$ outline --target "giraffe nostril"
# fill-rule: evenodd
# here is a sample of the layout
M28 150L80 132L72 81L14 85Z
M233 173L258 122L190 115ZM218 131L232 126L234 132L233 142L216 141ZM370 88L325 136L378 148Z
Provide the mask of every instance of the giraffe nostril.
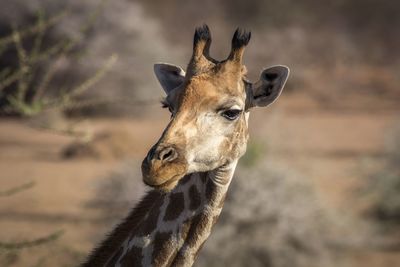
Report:
M177 158L177 154L176 150L172 147L167 147L163 149L159 152L157 159L158 157L158 160L169 162L172 161Z

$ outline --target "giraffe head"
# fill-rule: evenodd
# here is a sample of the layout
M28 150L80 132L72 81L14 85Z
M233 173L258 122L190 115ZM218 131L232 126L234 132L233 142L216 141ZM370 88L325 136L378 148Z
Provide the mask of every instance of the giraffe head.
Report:
M210 171L236 161L245 153L248 136L248 116L251 108L268 106L276 100L280 94L288 77L289 69L284 66L275 66L264 69L261 73L259 81L252 83L246 79L246 69L242 62L243 52L251 37L251 33L237 29L233 36L231 52L225 61L217 61L209 56L209 50L211 42L209 27L205 26L196 29L194 37L193 53L186 72L180 67L169 64L156 64L154 68L156 76L167 95L162 105L170 110L171 119L157 143L151 148L142 164L143 181L148 185L167 191L172 189L184 175L195 172L201 172Z

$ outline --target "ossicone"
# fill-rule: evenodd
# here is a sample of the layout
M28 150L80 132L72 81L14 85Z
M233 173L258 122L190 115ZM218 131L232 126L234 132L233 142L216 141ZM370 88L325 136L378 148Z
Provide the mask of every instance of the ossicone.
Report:
M237 28L233 36L232 40L231 51L228 58L226 59L229 61L234 61L237 63L241 64L245 46L247 46L251 38L251 32Z
M204 56L208 57L211 43L211 35L209 27L205 24L203 26L199 27L196 28L194 36L193 47L193 56L194 58L198 58L204 55Z
M249 31L243 30L239 28L237 28L233 36L232 41L232 50L240 49L242 47L247 46L251 38L251 32Z

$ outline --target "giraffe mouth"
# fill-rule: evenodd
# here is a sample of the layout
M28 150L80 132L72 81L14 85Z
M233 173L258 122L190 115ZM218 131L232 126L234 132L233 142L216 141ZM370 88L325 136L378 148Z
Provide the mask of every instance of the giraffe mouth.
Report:
M149 163L147 159L145 159L142 164L142 172L143 182L150 187L164 191L169 191L173 189L181 178L186 174L187 169L185 164L179 164L175 163L175 164L171 163L167 165L159 166Z
M143 179L145 184L153 188L163 191L170 191L176 186L179 181L184 175L176 175L171 178L160 184L152 184L147 181L144 179Z

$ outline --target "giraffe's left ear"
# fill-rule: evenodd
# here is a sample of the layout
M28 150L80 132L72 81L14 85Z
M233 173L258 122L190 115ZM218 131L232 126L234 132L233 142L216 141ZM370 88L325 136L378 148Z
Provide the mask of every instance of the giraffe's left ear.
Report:
M185 78L185 71L181 68L175 65L164 63L159 63L154 65L154 71L157 78L167 95L168 95L170 91L171 91L177 87L182 84Z
M273 103L280 95L282 91L287 79L289 75L289 68L281 65L277 65L263 70L260 76L260 80L254 84L251 85L251 95L250 100L249 107L260 106L260 107L267 106Z

